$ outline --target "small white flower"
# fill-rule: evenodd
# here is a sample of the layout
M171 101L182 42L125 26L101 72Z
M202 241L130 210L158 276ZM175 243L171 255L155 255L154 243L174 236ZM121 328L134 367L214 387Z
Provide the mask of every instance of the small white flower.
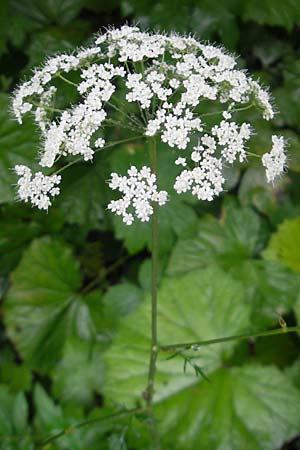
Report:
M182 165L184 167L187 165L186 158L180 157L178 157L175 162L176 165Z

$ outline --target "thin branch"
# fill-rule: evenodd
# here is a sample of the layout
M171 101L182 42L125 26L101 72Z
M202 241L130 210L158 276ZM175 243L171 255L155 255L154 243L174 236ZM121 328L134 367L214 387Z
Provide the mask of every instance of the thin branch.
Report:
M64 76L59 73L56 76L60 78L67 83L77 88L78 86L77 84L66 78Z
M236 335L214 339L203 341L190 342L186 343L181 343L166 345L161 345L159 348L160 351L165 352L175 352L179 350L200 350L201 347L226 342L237 340L245 340L276 335L296 332L300 332L300 326L288 327L284 327L284 326L279 328L245 335Z
M141 136L137 136L121 140L112 142L101 148L95 150L94 153L96 153L99 151L105 150L105 149L113 147L113 146L132 141L143 138L145 136L139 135ZM58 174L60 173L71 166L77 163L82 161L82 157L80 157L72 161L59 169L52 174Z
M210 116L214 115L221 114L225 111L223 110L219 110L221 111L214 111L206 113L200 114L199 113L199 117L203 117ZM233 109L229 111L231 113L243 111L250 109L253 105L254 106L252 102L251 104L244 107L238 108Z
M137 407L136 408L128 409L121 411L105 416L95 418L84 421L68 427L38 443L37 442L37 447L43 447L48 444L58 439L63 436L65 436L73 432L78 429L82 428L93 423L101 422L119 417L126 415L133 414L137 412L142 412L141 408Z

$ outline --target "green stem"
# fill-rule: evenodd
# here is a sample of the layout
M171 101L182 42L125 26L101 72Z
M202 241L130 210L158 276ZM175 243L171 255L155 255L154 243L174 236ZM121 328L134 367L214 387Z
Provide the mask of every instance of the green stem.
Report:
M156 368L156 364L158 352L157 329L157 276L158 254L158 217L157 202L152 203L153 210L151 232L152 230L152 262L151 285L151 340L150 355L148 375L148 382L145 396L149 420L149 427L153 446L153 450L159 450L160 446L159 441L159 437L157 427L153 413L153 405L154 385ZM157 175L157 151L155 138L149 140L149 153L151 169L154 174Z
M236 335L203 341L199 341L186 343L182 343L167 345L163 345L159 347L159 350L163 352L172 352L180 350L198 350L198 348L205 346L236 340L246 340L256 338L282 334L295 332L300 331L300 326L288 327L284 326L277 329L269 330L250 334L244 335Z
M134 413L142 411L140 407L131 409L120 411L109 415L91 419L76 424L64 429L53 435L38 443L37 442L37 447L43 447L56 440L63 436L65 436L73 432L78 429L82 428L89 425L93 423L100 422L120 417L124 415L134 414Z
M77 88L78 86L77 84L66 78L62 75L60 74L62 73L58 73L57 76L70 85L71 85Z
M117 141L112 142L109 144L108 144L101 148L95 150L94 153L113 147L120 144L130 142L139 139L143 138L143 136L141 135L139 136L135 136L130 138L124 139ZM59 169L52 174L52 175L55 174L55 175L60 173L71 166L79 162L82 162L83 159L82 156L78 158L77 158Z
M52 112L56 112L61 113L63 110L55 108L53 108L49 106L38 103L32 100L30 100L30 103L39 108Z
M243 111L250 109L253 105L254 106L252 102L251 104L247 105L248 106L233 109L229 111L231 113ZM201 114L198 116L203 117L210 116L218 114L222 114L224 111L225 110L221 110L219 111L214 111L206 113Z

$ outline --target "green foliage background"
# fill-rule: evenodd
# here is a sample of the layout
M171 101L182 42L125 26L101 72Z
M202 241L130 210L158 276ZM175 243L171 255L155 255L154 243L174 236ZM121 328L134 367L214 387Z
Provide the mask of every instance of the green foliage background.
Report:
M126 227L104 209L111 196L105 182L111 170L124 171L130 162L141 162L145 156L143 144L128 143L97 157L93 165L82 164L67 170L63 193L47 214L15 202L13 165L26 161L33 165L39 137L29 120L21 127L10 118L9 94L19 81L48 55L89 42L91 34L106 26L134 22L145 28L191 32L201 39L220 43L240 55L239 63L271 87L279 111L273 124L264 123L252 115L258 132L251 142L251 151L260 154L268 149L272 132L279 131L288 138L290 171L273 187L266 184L263 171L259 166L232 168L226 194L212 204L197 203L186 197L176 197L160 211L160 243L159 332L162 343L207 339L262 330L278 326L278 317L283 317L288 325L300 324L300 2L296 0L170 0L163 1L132 0L0 0L0 316L0 450L34 450L48 436L67 428L70 432L42 448L57 450L136 450L149 448L144 416L138 415L106 421L96 421L88 426L73 430L75 424L139 404L145 383L149 335L150 234L148 225ZM160 358L158 365L156 408L164 449L185 450L296 450L300 448L300 343L298 334L284 334L271 338L213 346L199 352L197 362L210 381L196 377L191 366L184 374L182 360ZM168 187L176 174L171 173L168 152L161 146L159 150L159 176L163 187ZM112 140L122 139L122 130L110 130ZM61 104L72 99L72 92L65 89Z

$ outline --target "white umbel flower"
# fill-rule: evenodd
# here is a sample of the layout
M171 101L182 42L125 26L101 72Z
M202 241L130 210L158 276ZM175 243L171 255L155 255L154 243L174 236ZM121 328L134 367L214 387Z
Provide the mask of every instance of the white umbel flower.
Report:
M32 205L44 210L48 210L48 207L52 205L50 198L56 196L61 192L57 186L61 182L61 177L58 175L45 176L40 172L38 172L33 175L30 169L24 165L16 165L14 169L17 175L20 177L17 183L18 189L17 191L19 199L25 202L31 202Z
M116 173L112 173L109 185L113 190L119 190L123 195L121 199L111 201L108 206L109 210L122 217L124 223L130 226L133 222L135 217L144 222L148 222L153 212L153 202L157 203L161 206L167 202L168 196L167 191L158 191L156 184L156 177L146 165L139 171L135 166L131 166L128 172L128 176L121 176Z
M96 152L112 145L105 140L107 127L118 125L122 128L129 128L141 137L152 137L167 145L176 155L175 164L186 168L176 178L174 186L177 193L189 191L199 199L211 201L222 192L224 183L223 168L230 164L245 162L249 153L247 148L251 135L255 132L249 123L239 120L238 111L257 107L264 120L273 119L274 112L269 92L237 66L236 59L224 49L208 44L204 44L189 36L143 32L139 28L126 25L118 29L111 29L97 38L89 48L76 50L72 55L62 54L48 58L43 66L36 69L31 78L16 89L12 104L16 119L21 123L24 114L31 113L41 131L43 144L39 154L41 166L51 168L59 159L76 157L85 161L92 161ZM134 175L131 167L129 177L120 177L114 174L110 183L111 189L125 189L123 199L110 203L109 209L122 216L125 223L130 224L136 217L145 222L152 215L152 202L165 203L168 194L155 191L149 199L150 185L154 177L146 171L143 180L135 183L141 175ZM285 169L284 139L273 135L272 151L261 158L267 172L267 179L272 182ZM79 101L60 111L55 105L57 78L73 86ZM32 178L24 173L24 185L45 176L39 173ZM207 105L208 110L198 113L201 106ZM216 117L214 121L206 120L207 115ZM45 203L35 200L39 206L48 204L44 198ZM32 197L23 195L25 201ZM73 79L81 80L75 84ZM78 78L72 76L75 71Z
M272 135L272 143L273 143L271 151L269 153L265 153L262 157L262 163L266 170L266 175L268 182L273 182L277 176L279 176L284 170L286 166L286 162L287 158L285 152L285 145L284 138L281 136Z

